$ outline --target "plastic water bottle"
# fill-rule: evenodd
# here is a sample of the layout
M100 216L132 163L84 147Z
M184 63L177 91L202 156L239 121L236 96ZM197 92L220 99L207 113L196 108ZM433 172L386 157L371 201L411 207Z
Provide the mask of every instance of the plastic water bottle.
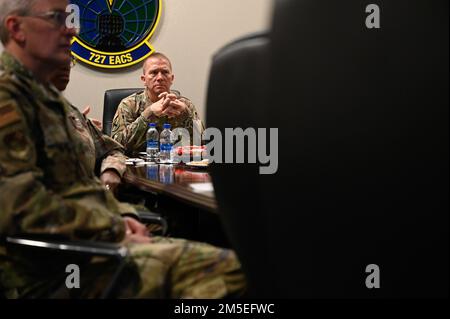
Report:
M146 150L147 156L150 159L156 160L159 149L159 134L156 128L156 124L154 123L149 123L149 128L146 134L147 146Z
M172 133L170 129L171 125L167 123L165 123L163 127L164 128L160 135L160 163L171 163L172 161L172 146L173 148L172 139Z

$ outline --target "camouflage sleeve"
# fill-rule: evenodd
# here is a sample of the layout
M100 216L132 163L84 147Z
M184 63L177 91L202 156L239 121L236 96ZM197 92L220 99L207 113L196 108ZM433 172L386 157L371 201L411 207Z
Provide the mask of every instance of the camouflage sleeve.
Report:
M189 133L191 137L191 144L195 144L194 139L195 136L199 136L201 142L201 137L205 128L204 125L199 116L195 106L190 100L184 97L181 97L180 100L186 104L188 109L181 117L180 120L181 122L179 126L188 129ZM194 135L194 131L195 133L197 135Z
M135 112L136 106L134 95L123 100L119 105L113 120L112 127L112 138L124 146L126 154L136 153L145 141L145 136L148 126L148 120L141 115Z
M16 102L9 94L0 90L0 199L1 206L0 215L0 236L15 235L55 235L73 239L83 239L119 242L125 237L125 225L120 215L103 211L95 214L79 201L72 198L67 199L47 189L44 184L45 174L37 163L37 146L33 140L31 132L27 127L25 119Z
M87 123L93 139L94 140L96 156L96 161L99 162L100 168L100 175L105 171L109 169L113 169L122 177L125 172L126 168L124 150L123 146L114 140L110 137L102 133L91 120L87 119Z
M102 161L100 169L100 175L107 170L111 169L116 171L119 175L122 178L126 170L126 163L125 165L126 156L122 153L124 152L113 151L115 152L112 152Z

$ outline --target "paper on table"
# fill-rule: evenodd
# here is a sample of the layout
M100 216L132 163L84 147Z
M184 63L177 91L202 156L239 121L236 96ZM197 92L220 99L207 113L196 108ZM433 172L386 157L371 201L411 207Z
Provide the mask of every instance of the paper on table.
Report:
M205 192L209 192L214 191L212 183L208 182L209 183L191 183L190 186L193 190L195 192L200 193Z

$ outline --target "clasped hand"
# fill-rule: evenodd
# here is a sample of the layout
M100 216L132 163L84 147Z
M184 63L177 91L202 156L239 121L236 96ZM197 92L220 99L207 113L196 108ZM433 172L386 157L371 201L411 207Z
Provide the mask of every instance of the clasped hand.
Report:
M164 115L170 118L176 117L180 115L188 109L185 103L179 100L175 94L164 92L159 95L160 100L154 103L147 109L143 113L146 118L148 118L150 114L150 110L154 114L159 117Z

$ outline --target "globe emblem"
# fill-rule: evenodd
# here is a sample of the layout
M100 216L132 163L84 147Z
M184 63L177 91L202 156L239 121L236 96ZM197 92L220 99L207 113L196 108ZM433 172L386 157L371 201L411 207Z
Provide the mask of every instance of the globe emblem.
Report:
M114 52L123 51L133 47L146 38L156 22L159 9L159 0L72 0L71 3L79 6L80 10L80 31L78 38L87 45L98 50L108 52Z

